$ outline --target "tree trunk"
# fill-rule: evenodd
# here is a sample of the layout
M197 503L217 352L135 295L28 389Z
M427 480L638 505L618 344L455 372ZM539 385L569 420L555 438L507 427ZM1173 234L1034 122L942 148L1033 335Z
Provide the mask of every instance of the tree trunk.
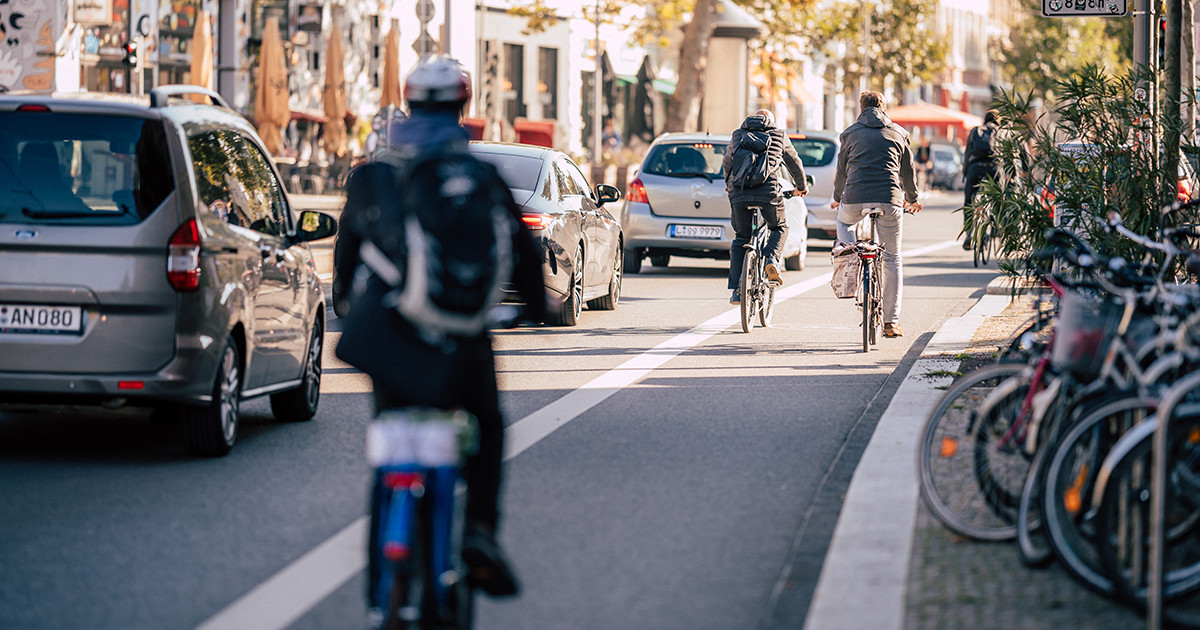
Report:
M708 49L715 22L718 0L696 0L692 19L685 27L683 40L680 47L678 77L675 91L671 97L664 131L670 132L693 131L698 130L701 98L704 92Z

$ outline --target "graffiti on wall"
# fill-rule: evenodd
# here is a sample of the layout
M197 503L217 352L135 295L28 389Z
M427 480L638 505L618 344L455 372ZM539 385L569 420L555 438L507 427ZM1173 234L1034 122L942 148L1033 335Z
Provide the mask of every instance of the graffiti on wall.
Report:
M50 90L53 84L55 55L54 23L58 18L55 3L49 3L44 0L0 0L0 92L19 89Z

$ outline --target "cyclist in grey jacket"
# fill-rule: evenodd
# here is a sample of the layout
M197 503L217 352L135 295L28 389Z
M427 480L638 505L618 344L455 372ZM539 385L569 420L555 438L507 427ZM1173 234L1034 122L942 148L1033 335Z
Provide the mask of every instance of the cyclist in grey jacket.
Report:
M769 110L761 109L745 119L740 128L734 131L723 158L723 171L731 207L731 223L735 233L730 252L730 268L727 287L733 291L730 304L740 304L738 287L745 255L745 245L749 243L755 207L761 208L764 219L770 231L767 247L768 264L765 269L769 281L776 286L783 284L778 267L788 229L779 177L779 168L785 166L794 181L798 195L807 194L807 182L802 162L784 130L775 127L774 115ZM748 141L765 143L769 176L763 184L753 187L730 186L729 182L735 151L749 135Z
M861 113L857 120L842 133L831 207L838 210L837 229L839 242L854 243L851 227L862 219L864 208L879 207L884 213L876 219L877 233L886 250L883 259L884 266L883 301L884 337L897 337L903 335L898 322L903 288L900 251L903 211L919 212L923 205L919 203L908 132L890 120L886 113L882 93L866 91L860 95Z

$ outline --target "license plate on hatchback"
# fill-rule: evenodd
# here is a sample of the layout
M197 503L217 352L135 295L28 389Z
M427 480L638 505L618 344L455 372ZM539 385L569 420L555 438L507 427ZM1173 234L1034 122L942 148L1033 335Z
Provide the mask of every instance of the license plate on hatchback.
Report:
M669 225L669 236L673 238L688 238L720 240L723 236L723 228L719 226L674 225Z
M79 334L82 330L82 308L77 306L63 306L20 304L0 304L0 333L47 334Z

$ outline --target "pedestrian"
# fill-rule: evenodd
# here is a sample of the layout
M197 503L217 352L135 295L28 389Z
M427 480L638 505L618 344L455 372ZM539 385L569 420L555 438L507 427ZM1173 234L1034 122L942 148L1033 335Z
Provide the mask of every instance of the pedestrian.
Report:
M963 231L966 235L963 245L963 249L970 249L972 245L972 235L974 231L973 218L973 201L978 188L985 177L996 177L995 156L993 142L998 125L995 110L990 110L985 113L983 124L972 129L969 134L965 149L966 163L964 170L964 181Z
M931 177L933 164L932 157L932 152L929 139L923 138L914 153L914 157L918 190L920 192L924 192L928 190L932 187Z
M778 286L783 283L778 267L788 229L779 175L781 166L786 167L800 195L807 194L807 182L802 162L783 129L776 128L773 113L765 109L761 109L745 119L739 129L735 130L724 154L722 166L731 208L731 223L735 233L730 252L730 266L727 288L732 290L730 304L741 304L738 288L745 256L745 247L750 241L755 208L760 208L770 233L766 247L767 263L765 270L771 284ZM738 151L750 151L753 144L753 152L765 154L763 181L746 187L733 180L734 153Z
M902 223L904 211L919 212L923 206L918 200L912 153L907 132L890 120L886 113L883 94L871 91L860 94L860 116L840 136L841 145L834 184L832 208L838 210L837 237L842 243L855 243L851 228L862 219L864 209L879 207L884 213L876 219L878 235L884 247L883 317L885 338L903 336L899 321L903 288L901 253Z

